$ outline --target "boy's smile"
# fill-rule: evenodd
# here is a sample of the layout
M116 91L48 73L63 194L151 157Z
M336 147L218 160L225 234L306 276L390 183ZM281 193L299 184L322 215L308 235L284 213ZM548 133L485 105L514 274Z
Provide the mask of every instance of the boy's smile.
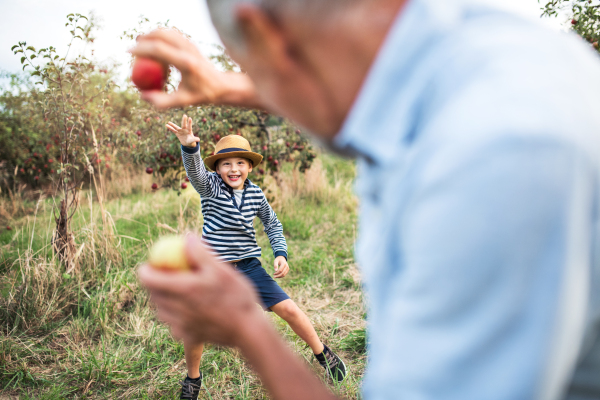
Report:
M216 166L216 172L220 175L224 182L230 186L235 190L242 190L249 173L252 171L252 164L248 159L237 157L231 157L229 158L225 158L217 161Z

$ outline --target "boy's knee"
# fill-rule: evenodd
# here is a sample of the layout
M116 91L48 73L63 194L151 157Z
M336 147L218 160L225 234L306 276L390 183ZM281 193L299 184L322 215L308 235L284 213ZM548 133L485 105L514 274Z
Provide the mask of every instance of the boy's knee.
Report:
M294 302L290 300L291 301L285 301L276 305L275 310L278 315L285 320L298 318L302 312Z

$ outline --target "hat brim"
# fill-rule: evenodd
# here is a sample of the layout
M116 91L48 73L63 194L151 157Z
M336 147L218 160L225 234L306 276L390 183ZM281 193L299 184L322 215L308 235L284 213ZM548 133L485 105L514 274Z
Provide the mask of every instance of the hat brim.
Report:
M249 151L234 151L220 154L216 154L205 158L204 161L205 166L211 170L215 171L215 162L221 159L236 157L249 159L252 163L254 168L262 162L263 156L257 153Z

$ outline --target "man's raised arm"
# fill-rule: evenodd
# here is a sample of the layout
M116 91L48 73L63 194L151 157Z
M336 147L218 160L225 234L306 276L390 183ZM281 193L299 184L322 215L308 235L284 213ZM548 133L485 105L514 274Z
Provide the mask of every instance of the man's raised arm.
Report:
M164 63L175 66L181 73L182 79L176 92L168 93L160 91L144 91L141 97L161 109L176 107L183 107L191 105L212 104L236 106L250 108L264 108L258 97L253 83L250 78L241 73L219 71L207 58L202 55L196 46L179 32L169 29L159 29L138 37L136 46L129 51L135 56L152 58Z

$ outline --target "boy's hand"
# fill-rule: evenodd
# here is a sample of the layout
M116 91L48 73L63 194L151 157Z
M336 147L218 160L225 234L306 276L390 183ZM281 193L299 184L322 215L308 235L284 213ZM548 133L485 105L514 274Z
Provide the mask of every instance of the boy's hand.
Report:
M286 276L289 271L289 266L285 257L283 256L279 256L275 258L274 264L275 270L274 277L277 278L282 278Z
M185 114L182 119L182 127L178 126L172 122L169 121L166 126L168 130L174 133L177 137L182 145L188 147L196 147L200 139L193 135L192 128L192 119Z

